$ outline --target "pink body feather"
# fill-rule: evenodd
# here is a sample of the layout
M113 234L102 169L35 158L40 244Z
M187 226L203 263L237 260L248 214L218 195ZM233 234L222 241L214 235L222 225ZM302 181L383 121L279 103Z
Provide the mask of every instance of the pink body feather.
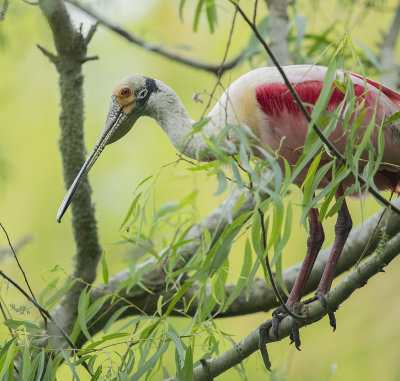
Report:
M256 86L255 91L256 102L263 115L264 120L260 138L266 144L274 150L279 150L280 155L286 159L291 166L295 165L301 154L308 129L308 123L283 81L277 80ZM362 77L348 72L354 86L354 92L358 102L364 102L363 109L367 110L360 129L359 138L361 140L364 129L375 113L375 120L376 128L371 137L373 143L377 148L377 128L383 128L385 140L385 147L381 167L375 177L375 183L379 189L395 188L400 180L400 122L396 121L382 126L383 122L396 112L400 111L400 94L369 79L366 79L366 87ZM302 76L299 82L295 65L284 69L303 103L315 105L323 86L323 78L319 71L315 76L312 70ZM346 138L340 121L329 139L340 151L344 153ZM333 113L346 96L335 86L326 110ZM299 186L305 178L306 170L296 182ZM349 178L344 181L344 188L353 183L353 179ZM320 165L325 164L330 158L324 154ZM330 181L329 176L319 185L324 186ZM312 112L312 107L307 106L308 111ZM362 158L368 160L367 155ZM364 166L360 162L361 170Z

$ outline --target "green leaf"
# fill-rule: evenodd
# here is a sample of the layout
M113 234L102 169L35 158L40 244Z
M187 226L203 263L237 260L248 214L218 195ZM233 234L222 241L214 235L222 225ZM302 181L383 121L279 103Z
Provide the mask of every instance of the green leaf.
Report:
M193 362L193 354L192 347L189 345L186 351L184 365L182 372L182 380L189 381L194 381Z
M75 283L77 281L73 280L75 279L69 278L66 283L45 302L44 306L45 308L50 309L58 302Z
M264 252L262 244L262 231L260 217L258 213L254 213L253 215L251 236L253 248L257 255L261 255L262 256Z
M103 329L103 333L107 333L110 328L114 323L129 307L130 306L123 306L113 313L113 314L107 322Z
M177 333L171 325L169 325L168 329L169 330L165 332L166 336L172 340L175 346L177 355L178 355L179 361L179 365L181 369L184 367L184 359L183 348L181 340Z
M15 356L19 349L15 344L16 337L14 337L4 345L0 352L0 380L2 380L5 374L9 368L10 364L12 364Z
M180 0L179 9L179 16L181 21L183 21L183 9L186 2L186 0Z
M382 68L377 58L374 53L372 53L368 47L363 43L359 40L354 38L353 40L360 46L364 53L367 58L374 67L379 70Z
M28 347L26 347L25 346L23 355L22 372L22 380L27 380L31 369L31 359ZM21 370L20 368L20 372L21 374Z
M89 341L93 342L93 339L89 333L87 328L86 321L86 310L88 302L89 294L86 293L86 289L83 289L80 295L78 303L78 319L79 325L82 331L82 332Z
M96 381L100 378L102 371L102 365L100 365L97 369L94 375L93 376L90 381Z
M42 350L39 356L38 370L37 371L36 381L41 381L42 379L42 375L44 367L45 357L44 348L42 348Z
M44 331L38 326L31 322L23 320L19 320L7 319L4 323L8 328L13 329L17 329L22 326L29 332L36 334L40 334L43 335Z
M392 115L383 123L384 125L390 123L391 123L400 119L400 111L397 112Z
M75 368L75 364L70 362L69 357L65 350L64 349L60 349L61 352L67 364L73 375L78 381L80 380L76 372Z
M193 25L193 31L197 33L199 21L203 5L204 5L204 0L199 0L196 8L195 13Z
M42 381L52 381L53 377L53 361L51 357L49 356L47 360L47 364L45 373Z
M215 4L214 0L206 0L206 14L210 31L212 33L214 33L214 24L216 24L217 20L217 16L216 11Z
M168 316L171 312L176 303L177 303L184 294L189 287L194 283L192 282L185 282L179 289L179 290L175 295L169 304L165 315Z
M124 219L119 228L120 231L125 225L133 214L137 204L142 194L142 192L140 192L134 199L131 204L129 209ZM147 178L148 179L151 177ZM146 181L145 179L144 181Z
M102 268L103 280L106 286L108 283L109 277L109 273L107 264L105 256L105 252L103 252L101 258L101 264Z
M227 182L226 177L224 173L220 168L217 173L218 187L217 191L213 194L215 195L219 195L225 191L227 187Z
M139 367L138 371L134 374L133 375L130 380L133 381L139 381L142 376L150 369L153 368L163 352L165 352L169 345L169 342L163 342L159 347L155 354L146 362L141 366Z
M97 299L87 308L86 315L85 317L87 322L91 320L97 313L101 308L105 302L107 300L112 296L109 294L105 295L103 295L103 296Z
M164 316L163 315L162 312L162 307L163 295L160 295L157 302L157 311L160 317Z
M228 255L233 241L236 236L244 224L248 219L251 216L252 212L247 212L235 219L225 230L214 245L207 256L207 257L202 269L201 269L189 279L194 282L195 280L204 279L212 275L215 271L221 267Z
M227 302L225 303L223 311L225 312L229 306L237 297L245 286L252 267L252 253L250 243L248 239L246 240L244 258L241 273L239 278L233 290L228 298Z
M130 336L130 334L129 333L119 332L117 333L115 333L103 336L101 339L90 344L84 349L79 352L80 355L85 353L86 351L94 348L97 347L105 342L119 338Z

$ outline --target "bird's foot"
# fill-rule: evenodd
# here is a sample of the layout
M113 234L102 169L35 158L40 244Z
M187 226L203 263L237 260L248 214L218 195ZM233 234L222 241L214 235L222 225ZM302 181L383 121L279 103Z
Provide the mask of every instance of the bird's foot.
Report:
M259 330L259 348L265 365L268 370L271 370L271 364L268 353L266 345L268 338L269 331L271 330L276 340L280 340L279 331L279 325L282 320L288 316L287 311L282 307L278 307L272 314L272 319L260 325ZM298 322L295 318L292 318L291 325L292 331L290 335L291 343L295 343L296 348L300 351L300 344L301 346ZM297 303L289 309L295 314L299 315L301 303Z
M288 316L287 310L281 306L276 309L272 314L272 331L277 340L280 340L279 331L279 325L282 320ZM291 335L290 333L291 344L294 342L296 349L300 350L300 345L301 345L299 329L298 324L298 320L292 317L291 324ZM296 315L300 315L301 301L292 305L294 306L288 309Z
M330 311L327 307L326 298L326 294L320 291L317 291L314 297L315 298L310 299L310 301L319 300L328 315L330 324L334 332L336 329L336 318L334 314L334 311Z

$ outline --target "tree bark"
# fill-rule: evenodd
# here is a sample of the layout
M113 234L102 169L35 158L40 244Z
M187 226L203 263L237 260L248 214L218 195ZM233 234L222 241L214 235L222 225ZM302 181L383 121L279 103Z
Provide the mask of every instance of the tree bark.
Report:
M46 52L46 54L55 65L59 74L59 83L61 98L61 107L60 120L61 135L59 143L62 159L64 180L66 188L70 186L85 160L84 133L83 128L84 120L82 64L88 60L86 56L87 46L95 30L90 32L86 38L78 31L74 29L63 0L40 0L40 7L51 28L57 55ZM88 181L84 180L71 206L73 231L76 247L76 252L72 274L75 278L79 278L90 285L95 279L97 266L102 250L99 242L93 205L91 201L91 191ZM82 289L87 286L81 282L75 282L54 311L54 317L66 332L70 332L76 319L77 313L77 302Z
M395 56L395 50L399 35L400 31L400 0L396 10L395 16L391 25L388 32L383 34L380 57L381 68L382 72L382 84L397 90L400 86L400 69L399 65L396 61Z
M288 49L288 26L289 20L287 10L287 0L265 0L269 11L268 34L270 41L269 45L271 49L278 61L282 65L288 65L290 61Z

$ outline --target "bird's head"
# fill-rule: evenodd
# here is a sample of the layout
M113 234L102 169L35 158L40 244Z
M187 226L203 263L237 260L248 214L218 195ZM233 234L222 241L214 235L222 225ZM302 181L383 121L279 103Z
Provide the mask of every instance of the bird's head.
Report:
M159 91L155 80L144 76L140 74L133 74L123 79L115 88L112 95L109 110L104 127L99 138L94 147L68 191L59 209L57 216L57 221L60 222L63 215L70 204L75 193L106 145L114 142L118 140L128 133L140 116L147 113L146 107L152 95Z
M109 111L103 131L99 140L102 138L106 139L105 145L116 141L128 133L139 117L145 113L146 107L151 95L159 91L155 80L144 76L140 74L134 74L124 78L115 88L111 100Z

